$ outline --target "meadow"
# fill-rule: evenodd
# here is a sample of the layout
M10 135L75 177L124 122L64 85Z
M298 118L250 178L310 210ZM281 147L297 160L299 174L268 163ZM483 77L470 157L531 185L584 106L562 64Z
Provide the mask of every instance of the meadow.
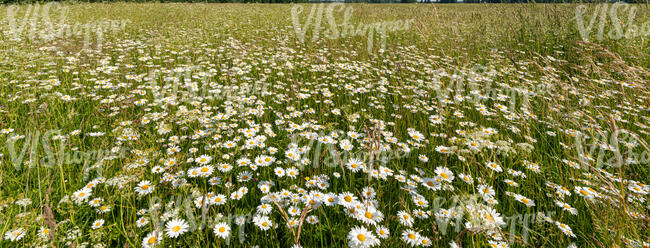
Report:
M0 247L544 247L650 247L649 187L650 138L650 8L642 4L301 4L72 3L0 5Z

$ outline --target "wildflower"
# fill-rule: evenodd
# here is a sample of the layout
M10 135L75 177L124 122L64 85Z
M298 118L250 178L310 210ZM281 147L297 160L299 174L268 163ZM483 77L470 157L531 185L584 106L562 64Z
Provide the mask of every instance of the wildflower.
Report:
M181 219L174 219L166 223L165 228L166 226L166 234L168 237L175 238L179 236L188 231L189 227L188 223L185 220Z
M361 221L365 224L375 224L383 220L383 214L372 206L367 206L366 208L359 211L355 211L356 215L356 219L360 220Z
M361 170L361 169L365 169L365 165L364 164L361 160L356 159L352 158L354 159L350 159L347 163L347 168L353 172L357 172Z
M435 171L435 172L443 181L448 182L452 182L454 178L454 175L452 171L445 167L437 167Z
M6 232L4 238L5 240L9 240L13 242L21 240L25 235L26 234L22 228L15 228L17 229L10 230Z
M412 247L414 247L420 245L421 239L421 237L419 233L411 229L406 229L408 230L403 231L401 237L402 240Z
M99 207L100 205L103 201L103 199L98 197L96 198L95 198L89 201L89 205L92 207Z
M428 247L432 245L431 239L427 237L421 236L420 243L419 245L424 247Z
M421 133L415 130L411 130L410 132L409 130L409 135L410 135L412 139L418 142L420 142L424 140L424 135Z
M450 147L442 146L438 146L434 149L438 152L444 154L448 154L452 152L451 148Z
M105 213L110 212L111 209L110 206L106 205L102 205L101 207L98 207L97 212L100 213Z
M390 232L388 228L384 226L381 226L377 225L377 229L376 232L378 237L382 239L387 239L389 237L390 233Z
M274 170L276 176L281 178L282 177L285 175L285 171L284 169L280 167L276 167Z
M339 143L340 148L344 150L345 151L351 151L354 147L351 142L347 139L343 139L345 140L341 140Z
M572 230L569 226L562 223L556 221L555 223L558 228L566 235L572 237L576 237Z
M318 217L317 217L313 215L309 216L308 216L306 220L307 220L307 223L312 224L318 224L319 222L319 221Z
M136 192L140 195L146 195L154 191L154 187L149 180L144 180L139 183L135 189Z
M194 160L197 163L201 165L205 165L209 163L212 159L212 157L208 155L202 155L200 156Z
M272 206L269 204L262 204L257 207L257 212L261 214L266 215L270 214L272 210Z
M346 192L339 194L339 204L346 208L350 208L354 206L356 204L357 200L356 195L355 197L352 193Z
M569 205L569 204L559 201L556 200L555 202L557 206L562 208L564 211L568 211L569 212L573 215L577 215L578 212L577 209L574 208Z
M592 200L597 197L597 193L592 189L588 187L582 187L578 186L574 189L576 193L577 193L588 200Z
M295 168L294 167L286 169L286 174L289 178L294 179L299 175L298 170Z
M223 239L227 239L229 237L230 233L230 227L225 223L221 222L216 224L215 225L213 229L216 236Z
M438 124L442 123L442 118L439 117L441 116L436 115L433 115L429 116L429 121L433 124Z
M46 227L42 226L41 226L39 230L38 235L41 239L48 240L50 237L50 229Z
M529 207L535 206L535 205L534 201L524 196L519 195L515 195L515 199L520 202L525 204L528 208Z
M199 174L199 176L203 177L207 177L211 175L212 174L214 170L212 166L206 165L204 165L198 168Z
M495 196L495 192L492 186L484 185L485 184L480 184L478 187L479 194L484 198L491 198Z
M369 231L364 227L357 226L352 228L348 235L348 246L355 248L364 248L376 246L380 243L378 239Z
M146 217L141 217L137 220L136 221L136 226L138 227L142 227L148 224L149 222L148 218Z
M471 176L469 175L465 175L467 174L460 173L459 175L459 179L460 177L465 183L469 184L473 184L473 180Z
M162 240L162 235L158 235L157 232L151 232L144 237L142 243L142 247L149 248L153 248L158 246Z
M497 164L493 162L490 162L486 163L486 166L490 169L497 172L501 172L503 171L500 165Z
M208 199L208 204L213 205L218 205L216 206L222 205L226 203L226 199L225 195L219 194Z
M269 230L272 226L273 224L270 219L266 216L262 216L258 215L253 218L253 220L254 224L259 228L264 231L265 231Z
M410 227L412 226L414 221L410 214L405 211L399 211L397 214L398 218L400 223L405 226Z
M91 195L91 189L87 188L83 188L83 189L77 191L73 193L73 197L79 202L83 202L87 200Z
M481 210L480 216L482 217L490 228L498 228L506 224L503 219L498 212L494 209L490 207L486 208L488 209Z
M97 229L103 226L103 225L105 221L103 219L99 219L95 221L94 221L92 225L92 229Z

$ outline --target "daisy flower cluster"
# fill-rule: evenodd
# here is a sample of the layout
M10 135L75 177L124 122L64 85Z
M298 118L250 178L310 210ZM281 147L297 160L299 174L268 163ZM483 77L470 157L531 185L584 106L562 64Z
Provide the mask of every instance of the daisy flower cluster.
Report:
M108 35L102 50L75 50L74 41L33 44L1 37L0 98L0 143L7 144L0 157L0 246L73 247L168 247L185 246L302 247L507 247L528 244L535 247L582 247L595 242L647 248L648 192L648 139L650 124L648 81L642 77L607 77L575 72L583 65L525 50L498 48L486 52L481 71L461 61L480 61L463 51L448 56L431 46L401 41L377 54L358 54L363 42L352 40L338 46L318 43L321 47L293 43L295 33L284 13L273 15L245 11L238 7L205 6L239 21L213 16L196 23L171 23L161 18L134 25L121 34ZM161 17L195 6L160 5ZM535 221L510 221L509 216L545 212ZM205 10L192 9L188 16L208 15ZM73 154L95 154L92 160ZM44 134L45 129L57 130L55 135ZM626 130L613 138L612 130ZM594 65L611 62L588 60ZM56 153L62 149L80 153Z

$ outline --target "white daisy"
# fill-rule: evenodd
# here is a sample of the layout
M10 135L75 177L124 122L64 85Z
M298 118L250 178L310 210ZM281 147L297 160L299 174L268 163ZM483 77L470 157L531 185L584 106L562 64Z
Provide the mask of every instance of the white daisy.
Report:
M145 180L143 181L142 181L135 187L135 191L140 195L146 195L154 191L154 187L149 180Z
M352 228L348 235L348 246L355 248L364 248L376 246L380 243L378 239L368 230L364 227L357 226Z
M24 237L26 233L25 232L23 228L19 228L11 230L10 230L6 232L4 238L5 240L9 240L13 242L20 240Z
M92 225L92 229L97 229L102 227L105 221L103 219L99 219L95 221L94 221Z
M215 224L214 228L214 232L216 236L223 239L227 239L229 237L230 233L230 228L227 224L222 222L223 223L219 223Z
M153 248L158 246L162 240L162 235L158 235L157 232L151 232L144 237L142 241L142 247L149 248Z
M166 234L168 237L175 238L179 236L188 231L189 227L188 223L185 220L181 219L174 219L166 223Z

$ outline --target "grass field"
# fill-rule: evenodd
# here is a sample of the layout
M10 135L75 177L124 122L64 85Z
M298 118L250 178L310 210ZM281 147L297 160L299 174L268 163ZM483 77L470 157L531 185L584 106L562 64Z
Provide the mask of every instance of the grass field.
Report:
M565 247L650 247L648 194L650 150L650 11L646 5L509 4L389 5L354 4L326 5L70 3L47 5L0 6L0 247Z

